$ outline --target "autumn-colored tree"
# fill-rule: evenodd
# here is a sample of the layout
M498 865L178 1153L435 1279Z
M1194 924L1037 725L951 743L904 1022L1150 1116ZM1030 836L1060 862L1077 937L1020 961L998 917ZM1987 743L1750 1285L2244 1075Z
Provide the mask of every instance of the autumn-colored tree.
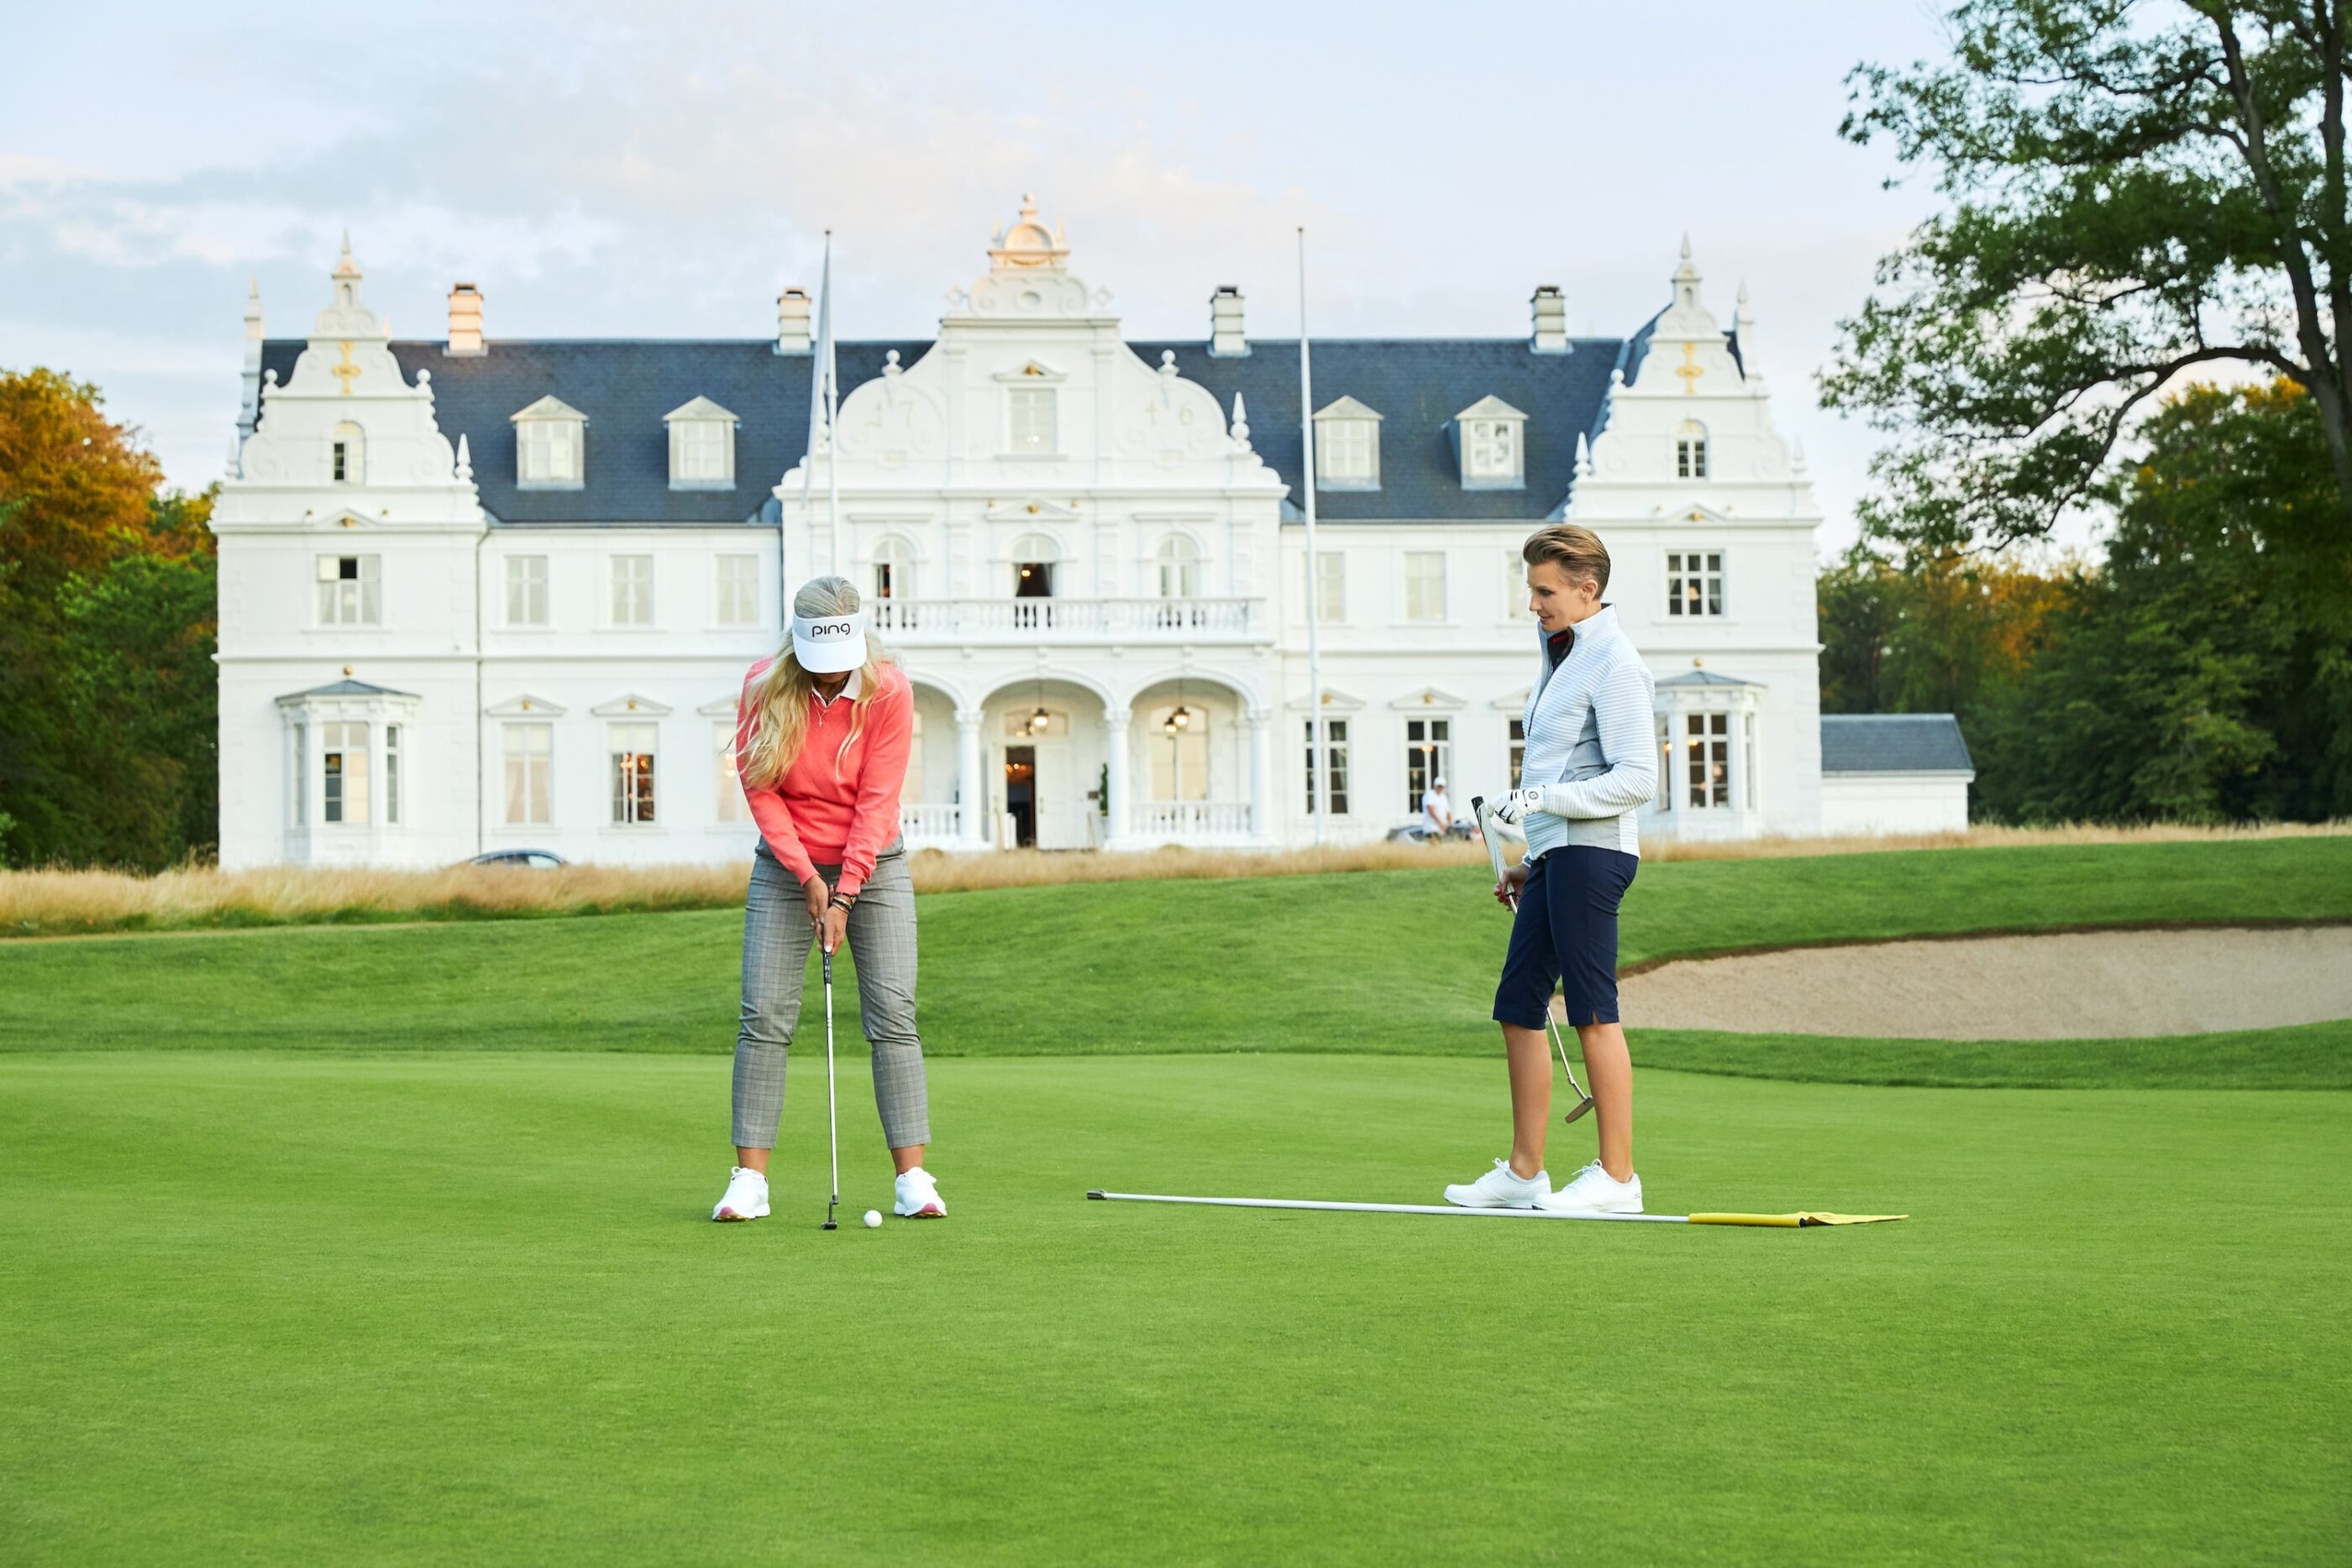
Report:
M98 863L158 868L215 841L215 579L209 498L160 494L161 467L128 428L104 418L96 389L49 370L0 373L0 864Z

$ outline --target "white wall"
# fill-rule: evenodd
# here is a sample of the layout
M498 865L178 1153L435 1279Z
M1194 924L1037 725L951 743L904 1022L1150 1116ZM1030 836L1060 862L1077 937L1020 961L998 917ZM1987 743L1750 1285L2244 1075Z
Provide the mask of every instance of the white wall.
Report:
M1973 773L1873 773L1823 775L1821 783L1822 815L1821 831L1825 834L1920 834L1966 830L1969 821L1968 790Z

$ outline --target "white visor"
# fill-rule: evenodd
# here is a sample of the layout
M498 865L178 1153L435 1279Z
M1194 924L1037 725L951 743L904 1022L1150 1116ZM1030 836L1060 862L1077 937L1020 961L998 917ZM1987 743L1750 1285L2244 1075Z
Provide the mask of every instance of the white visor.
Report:
M849 615L812 619L796 615L793 621L792 634L794 655L802 668L814 674L838 674L858 669L866 660L866 616L862 611Z

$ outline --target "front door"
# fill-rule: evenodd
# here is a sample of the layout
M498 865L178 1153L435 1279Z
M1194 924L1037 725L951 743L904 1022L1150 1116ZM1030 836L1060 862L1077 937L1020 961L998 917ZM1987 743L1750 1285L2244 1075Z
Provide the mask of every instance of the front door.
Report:
M1037 805L1036 793L1036 753L1034 746L1008 746L1005 749L1005 810L1013 821L1016 846L1027 848L1036 846Z

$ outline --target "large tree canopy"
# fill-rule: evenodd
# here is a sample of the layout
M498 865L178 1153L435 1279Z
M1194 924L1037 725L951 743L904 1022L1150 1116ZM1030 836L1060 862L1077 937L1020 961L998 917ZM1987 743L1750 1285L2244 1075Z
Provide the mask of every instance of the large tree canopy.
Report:
M2310 395L2333 477L2339 538L2352 537L2352 377L2337 333L2352 318L2352 221L2347 221L2345 128L2347 0L1967 0L1949 14L1953 57L1944 64L1858 68L1844 135L1859 143L1887 138L1905 164L1930 167L1951 205L1881 263L1875 292L1852 321L1823 386L1828 404L1864 413L1894 439L1873 465L1881 490L1863 509L1872 531L1933 549L2034 538L2114 478L2112 459L2150 398L2188 371L2231 362L2290 381Z

